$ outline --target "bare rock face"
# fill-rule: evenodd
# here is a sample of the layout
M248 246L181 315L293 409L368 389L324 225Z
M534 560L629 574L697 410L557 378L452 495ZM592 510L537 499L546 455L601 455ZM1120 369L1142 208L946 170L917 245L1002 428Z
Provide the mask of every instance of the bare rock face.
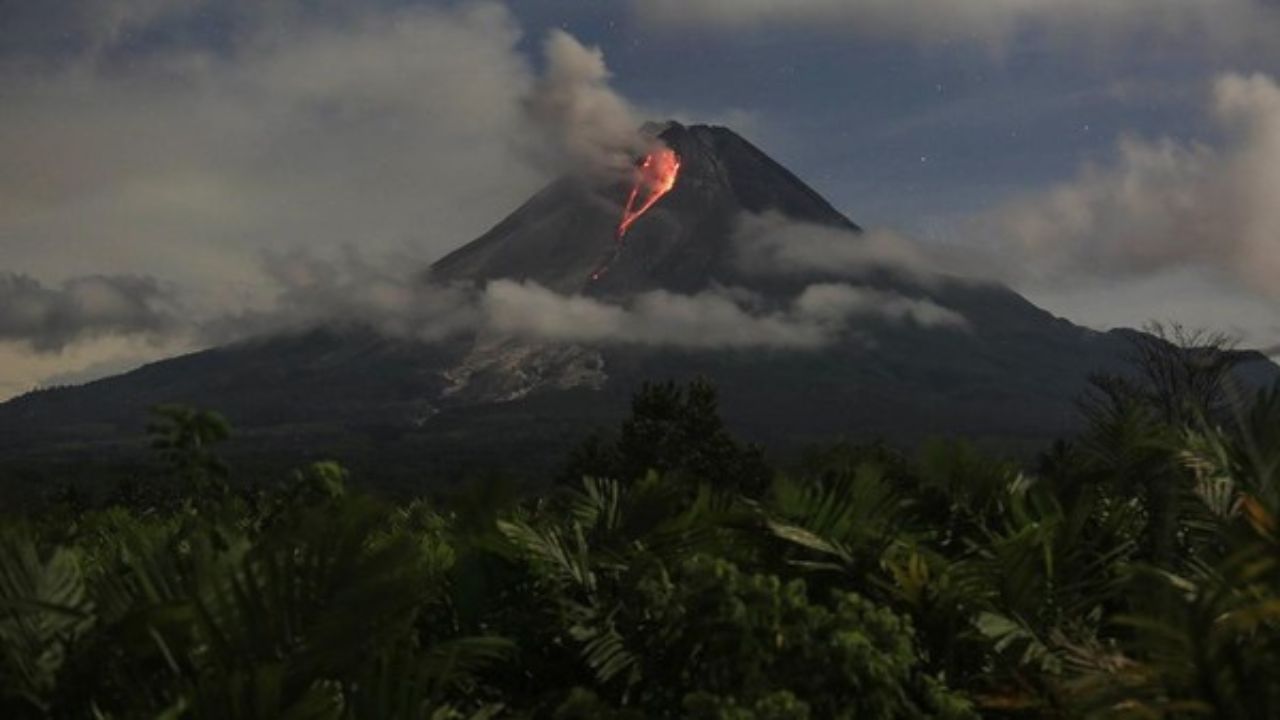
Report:
M574 345L556 345L499 339L478 342L460 363L444 371L443 375L449 383L442 391L442 397L454 403L499 403L519 400L538 390L568 390L578 388L600 390L608 380L601 351Z

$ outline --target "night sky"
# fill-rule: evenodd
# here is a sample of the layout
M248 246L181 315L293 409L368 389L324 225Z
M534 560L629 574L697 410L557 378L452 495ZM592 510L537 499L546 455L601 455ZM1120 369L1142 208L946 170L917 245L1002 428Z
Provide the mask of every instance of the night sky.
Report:
M1006 282L1054 313L1098 329L1162 319L1234 333L1246 346L1275 347L1280 336L1280 41L1280 4L1270 0L966 0L683 0L372 3L137 0L0 0L0 399L42 384L80 381L243 335L302 287L324 282L340 288L420 267L484 231L572 162L572 153L546 150L567 141L528 119L529 98L549 71L543 43L555 29L600 52L611 74L602 91L640 118L728 124L800 176L861 226L893 231L939 257L967 259L949 268Z

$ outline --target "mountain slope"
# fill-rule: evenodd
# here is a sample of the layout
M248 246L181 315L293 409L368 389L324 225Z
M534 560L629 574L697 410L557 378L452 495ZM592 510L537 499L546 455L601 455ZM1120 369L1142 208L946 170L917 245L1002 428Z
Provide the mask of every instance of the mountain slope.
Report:
M528 279L559 292L617 296L657 288L692 293L716 282L734 284L741 279L734 261L733 230L742 214L772 211L798 221L856 231L858 227L795 176L737 134L723 127L668 125L659 137L681 157L678 181L672 190L631 228L625 239L626 248L599 281L590 281L591 272L612 253L616 226L628 188L619 184L596 188L587 179L566 177L550 185L484 235L435 263L430 274L437 279L484 281L499 278Z

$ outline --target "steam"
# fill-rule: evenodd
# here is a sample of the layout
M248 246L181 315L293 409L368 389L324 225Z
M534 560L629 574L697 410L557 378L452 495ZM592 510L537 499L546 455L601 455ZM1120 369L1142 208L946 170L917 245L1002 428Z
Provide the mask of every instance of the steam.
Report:
M565 31L555 30L548 35L543 46L546 68L525 101L526 111L547 143L542 149L549 152L552 161L565 170L600 174L604 173L625 174L633 165L635 158L646 153L649 143L639 131L641 122L626 100L609 87L610 73L605 65L603 53L598 47L586 47Z

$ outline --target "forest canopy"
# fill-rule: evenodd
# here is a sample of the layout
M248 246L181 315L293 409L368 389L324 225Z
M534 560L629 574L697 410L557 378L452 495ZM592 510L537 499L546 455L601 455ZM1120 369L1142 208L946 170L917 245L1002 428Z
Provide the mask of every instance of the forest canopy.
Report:
M1280 535L1280 387L1245 395L1231 382L1230 364L1192 348L1153 344L1140 349L1137 374L1097 379L1082 405L1088 428L1048 448L1034 464L1005 461L957 441L940 441L910 455L879 444L828 444L783 473L723 427L710 384L650 384L634 398L632 415L615 433L594 438L572 455L550 490L522 494L495 482L478 482L401 502L369 494L336 462L316 462L271 489L236 481L216 452L231 430L216 412L158 407L150 431L165 487L117 494L89 508L70 495L0 525L0 709L5 717L685 718L1280 717Z

